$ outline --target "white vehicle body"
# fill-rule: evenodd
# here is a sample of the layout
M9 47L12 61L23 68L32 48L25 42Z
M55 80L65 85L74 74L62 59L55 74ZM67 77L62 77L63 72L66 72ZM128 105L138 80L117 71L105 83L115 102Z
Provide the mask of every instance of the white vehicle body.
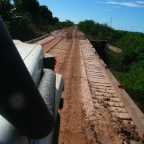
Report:
M42 76L41 74L44 68L43 69L43 64L44 54L41 45L34 44L30 44L22 43L22 42L18 40L14 40L14 44L16 45L17 49L21 56L36 86L39 87L39 86L41 82ZM44 138L35 140L33 139L28 138L20 133L17 129L4 118L0 115L0 143L3 144L52 144L53 137L53 133L54 129L52 131L49 135ZM63 90L64 83L62 75L58 74L52 74L56 76L56 85L54 89L55 89L55 120L56 122L57 114L61 97L61 94ZM49 90L50 92L50 82L47 83ZM55 72L51 72L49 73L53 73ZM47 79L49 79L48 77Z

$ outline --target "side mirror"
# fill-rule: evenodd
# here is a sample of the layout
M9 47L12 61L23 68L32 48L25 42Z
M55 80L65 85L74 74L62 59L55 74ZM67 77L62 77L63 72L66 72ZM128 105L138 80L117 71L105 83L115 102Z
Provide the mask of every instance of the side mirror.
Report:
M33 81L25 65L14 44L8 32L5 28L3 24L1 17L0 19L0 114L6 119L14 126L23 134L31 138L36 139L42 138L46 136L50 133L53 128L54 124L54 119L48 109L38 90Z

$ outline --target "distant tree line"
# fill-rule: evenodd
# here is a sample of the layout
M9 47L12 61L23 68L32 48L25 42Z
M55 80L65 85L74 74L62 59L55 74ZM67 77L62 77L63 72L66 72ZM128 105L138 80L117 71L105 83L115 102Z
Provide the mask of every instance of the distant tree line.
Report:
M36 0L13 0L13 3L11 3L11 0L0 0L0 14L2 17L4 22L11 34L13 38L24 40L28 40L32 38L36 37L40 35L40 33L46 33L51 31L57 29L74 25L74 23L68 20L64 22L60 22L58 18L53 16L52 12L48 9L48 7L44 5L40 5L38 1Z
M110 43L117 47L122 49L122 53L115 53L110 50L106 49L107 56L110 64L110 67L112 71L120 82L130 94L137 102L137 103L142 109L144 111L144 60L144 33L136 32L132 32L119 30L115 30L107 25L108 24L100 24L92 20L84 20L86 21L79 22L78 26L80 30L84 32L90 40L99 40L103 39L103 40L107 39L109 44Z
M91 40L95 39L94 40L98 39L101 40L99 39L107 40L111 43L115 42L115 41L121 37L121 33L118 33L120 32L113 29L114 28L109 27L107 23L101 24L97 22L96 22L93 20L84 20L86 21L82 21L78 23L78 28L85 33L90 40Z

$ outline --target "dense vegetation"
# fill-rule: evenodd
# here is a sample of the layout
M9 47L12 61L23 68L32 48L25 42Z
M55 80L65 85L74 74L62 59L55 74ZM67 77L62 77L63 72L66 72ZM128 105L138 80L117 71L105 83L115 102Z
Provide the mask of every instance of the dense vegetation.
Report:
M144 105L140 103L144 101L144 95L143 97L144 91L144 35L143 33L115 30L106 24L101 24L96 22L92 20L84 20L86 21L79 22L78 26L80 30L84 32L90 40L108 40L108 42L122 49L122 53L115 53L107 49L106 48L106 53L108 58L111 70L129 93L138 103L144 110ZM11 0L0 0L0 14L4 22L11 34L14 39L19 39L25 41L36 37L42 34L44 34L57 29L74 25L74 23L68 20L64 22L60 22L58 18L53 16L52 12L48 8L48 7L44 5L40 5L37 0L13 0L13 3L11 3Z
M115 76L116 76L120 83L124 86L127 91L141 108L144 112L144 33L132 32L115 30L110 27L106 24L101 24L97 23L92 20L86 20L84 21L79 23L78 25L79 29L86 33L87 37L91 40L95 39L96 40L103 39L107 39L109 44L110 43L122 49L122 53L117 53L110 51L112 50L106 49L106 51L107 57L109 61L108 63L109 63L111 70Z
M0 15L1 15L4 22L7 27L13 38L24 40L28 40L32 38L36 37L42 34L47 33L54 30L73 25L74 23L68 20L64 22L60 22L58 18L53 16L52 12L48 9L48 7L44 5L40 5L38 1L36 0L13 0L13 3L11 3L11 0L0 0Z

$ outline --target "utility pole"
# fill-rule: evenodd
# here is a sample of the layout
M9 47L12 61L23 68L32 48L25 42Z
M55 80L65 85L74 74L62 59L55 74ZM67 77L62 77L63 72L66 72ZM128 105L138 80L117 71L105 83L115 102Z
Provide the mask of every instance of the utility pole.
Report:
M110 23L110 28L112 24L112 18L111 16Z
M134 26L130 26L132 27L132 31L133 33Z

